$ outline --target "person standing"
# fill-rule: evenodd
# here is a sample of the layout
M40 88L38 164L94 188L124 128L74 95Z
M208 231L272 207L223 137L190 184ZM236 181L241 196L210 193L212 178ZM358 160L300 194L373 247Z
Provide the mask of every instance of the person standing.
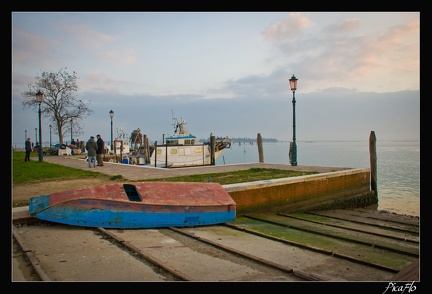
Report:
M103 166L104 164L103 158L104 148L104 142L99 133L97 136L97 150L96 152L97 156L97 160L98 166Z
M94 136L91 136L89 140L88 140L86 144L86 148L88 153L88 167L90 168L92 164L92 160L93 162L93 167L96 167L96 158L97 144L94 138Z
M30 154L32 150L32 148L31 139L29 138L28 137L25 143L25 151L26 153L25 158L25 162L28 161L30 161Z

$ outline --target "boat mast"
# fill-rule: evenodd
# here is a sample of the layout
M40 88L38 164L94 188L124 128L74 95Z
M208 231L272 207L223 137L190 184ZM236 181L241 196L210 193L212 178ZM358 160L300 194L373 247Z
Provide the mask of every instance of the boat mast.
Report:
M174 122L173 124L174 128L174 136L178 131L178 135L187 135L192 136L192 132L191 134L185 127L186 123L187 125L186 121L181 118L181 122L176 118L174 117L173 110L172 111L172 118Z

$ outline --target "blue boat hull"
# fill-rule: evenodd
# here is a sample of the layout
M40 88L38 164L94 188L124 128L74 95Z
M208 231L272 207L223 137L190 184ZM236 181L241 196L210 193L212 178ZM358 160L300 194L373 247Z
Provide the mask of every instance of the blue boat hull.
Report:
M220 186L212 184L204 184L144 183L122 185L118 184L95 188L87 188L79 190L69 191L30 198L29 209L30 214L42 220L76 226L132 229L141 228L174 227L183 227L211 225L234 221L236 217L236 205L229 195ZM159 189L165 191L165 196L153 196Z
M37 219L48 221L70 225L92 227L117 228L144 228L167 227L182 227L210 225L227 222L231 222L235 220L236 215L236 211L214 212L153 212L131 211L121 211L114 209L110 210L108 209L100 210L102 209L83 210L76 207L54 207L40 211L37 215ZM30 207L30 212L34 209Z

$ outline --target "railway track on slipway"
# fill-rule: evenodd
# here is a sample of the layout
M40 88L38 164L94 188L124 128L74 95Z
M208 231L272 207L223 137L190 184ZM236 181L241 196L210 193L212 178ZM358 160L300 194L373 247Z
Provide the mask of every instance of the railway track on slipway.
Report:
M238 216L234 223L211 226L177 228L137 229L129 230L77 227L35 220L30 222L14 223L13 236L18 249L34 270L34 280L51 281L390 281L395 274L410 263L419 258L419 233L418 220L408 218L402 222L388 214L384 218L376 214L365 217L362 210L335 212L280 214L257 214Z

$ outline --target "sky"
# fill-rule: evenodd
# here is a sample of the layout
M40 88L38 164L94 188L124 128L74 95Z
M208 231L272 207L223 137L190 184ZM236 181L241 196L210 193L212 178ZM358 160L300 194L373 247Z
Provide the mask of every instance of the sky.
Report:
M12 68L12 145L24 144L25 134L35 142L38 123L37 109L22 108L23 92L43 72L57 72L62 69L77 73L79 90L74 96L90 103L91 115L78 122L84 133L73 134L73 138L85 141L99 133L109 143L111 134L110 110L114 110L113 125L113 138L122 133L129 135L138 128L152 141L162 142L162 137L174 134L173 118L187 121L186 129L199 138L208 138L211 133L216 136L236 138L256 138L259 132L263 138L274 138L281 141L293 141L293 113L295 109L296 141L342 140L368 140L372 130L378 140L420 140L420 12L287 12L11 12ZM51 121L46 117L42 117L43 144L49 144ZM294 74L298 79L297 90L293 94L288 81ZM53 143L59 142L54 129L51 134ZM65 133L65 140L70 142L70 133ZM293 108L293 95L296 102Z

